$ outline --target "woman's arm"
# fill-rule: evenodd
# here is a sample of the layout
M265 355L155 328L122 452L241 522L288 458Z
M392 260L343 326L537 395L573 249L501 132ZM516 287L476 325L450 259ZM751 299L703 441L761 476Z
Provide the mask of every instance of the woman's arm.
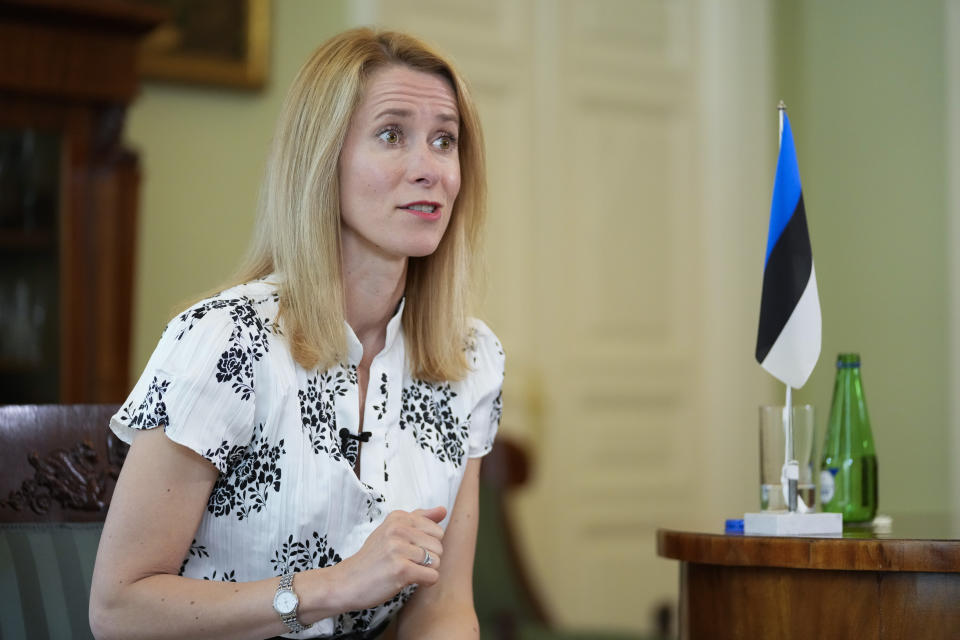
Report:
M411 639L476 640L479 636L479 625L474 607L472 581L479 512L479 475L481 458L468 459L466 470L457 497L451 518L443 538L443 560L438 581L431 586L421 585L411 600L400 612L397 629L397 636L400 640Z
M91 587L90 614L91 628L97 638L197 637L217 638L266 637L287 631L270 604L278 579L247 583L235 583L193 580L177 576L179 568L198 527L217 476L216 468L192 450L174 443L158 428L139 434L131 447L119 477L101 538ZM298 580L295 586L301 592L304 586Z
M193 451L168 439L160 428L140 434L131 447L117 483L101 538L92 584L90 604L90 623L96 638L205 638L263 638L289 632L271 605L280 578L241 583L195 580L176 575L199 525L218 474L214 466ZM436 524L446 513L440 508L426 511L391 513L357 554L332 567L299 572L293 583L300 600L298 617L305 625L346 611L380 604L409 583L434 584L440 575L434 568L419 566L424 546L440 558L442 529Z

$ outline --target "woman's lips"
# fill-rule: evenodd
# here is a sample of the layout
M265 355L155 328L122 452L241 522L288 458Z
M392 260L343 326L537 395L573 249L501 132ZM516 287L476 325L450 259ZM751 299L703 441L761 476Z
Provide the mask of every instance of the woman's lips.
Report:
M430 201L419 201L409 203L402 205L398 208L426 220L436 220L440 218L442 206L439 203Z

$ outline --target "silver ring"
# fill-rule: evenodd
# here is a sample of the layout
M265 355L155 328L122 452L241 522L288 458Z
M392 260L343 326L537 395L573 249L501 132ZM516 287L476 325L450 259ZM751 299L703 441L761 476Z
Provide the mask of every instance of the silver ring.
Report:
M420 563L421 565L426 567L431 565L433 561L433 558L425 548L423 548L425 554L423 559Z

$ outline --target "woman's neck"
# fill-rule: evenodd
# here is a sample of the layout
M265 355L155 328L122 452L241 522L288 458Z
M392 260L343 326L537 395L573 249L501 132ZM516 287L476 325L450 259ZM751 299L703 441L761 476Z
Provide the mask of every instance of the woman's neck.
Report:
M351 261L344 256L343 271L346 311L346 319L363 347L363 357L360 365L368 365L385 344L387 326L395 311L404 291L407 266L407 259L386 261L378 260Z

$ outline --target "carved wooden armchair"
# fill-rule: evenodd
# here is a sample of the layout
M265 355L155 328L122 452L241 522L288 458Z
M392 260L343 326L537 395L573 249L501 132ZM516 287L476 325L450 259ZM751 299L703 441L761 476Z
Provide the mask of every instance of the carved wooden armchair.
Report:
M127 447L108 430L109 417L118 410L118 405L0 405L0 638L90 638L87 610L93 567L103 521Z

